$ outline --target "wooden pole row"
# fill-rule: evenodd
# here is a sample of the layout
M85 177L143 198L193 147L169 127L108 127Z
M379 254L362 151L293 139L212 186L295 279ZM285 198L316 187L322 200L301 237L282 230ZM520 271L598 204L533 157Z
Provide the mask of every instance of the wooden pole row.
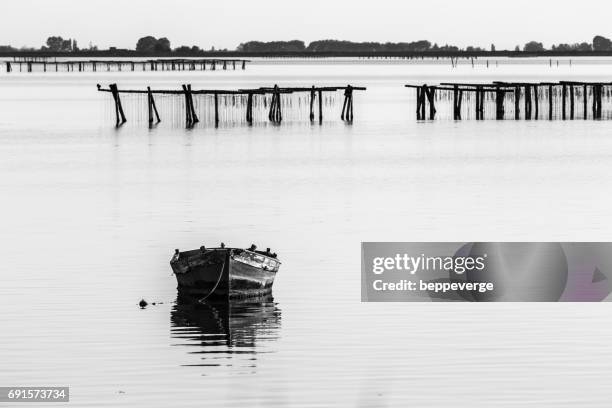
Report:
M576 89L581 89L583 106L583 118L587 120L589 95L587 87L591 86L592 110L593 119L602 119L604 87L612 85L612 83L564 81L553 83L542 82L538 83L505 82L497 81L489 84L483 83L442 83L438 86L418 85L405 85L405 87L416 89L416 112L417 120L424 120L426 104L429 100L430 112L429 119L433 120L436 112L435 105L435 90L452 92L453 114L454 120L461 120L463 92L475 92L475 105L476 120L484 120L484 98L485 92L494 92L495 116L498 120L504 119L505 113L505 95L511 92L514 96L514 117L517 121L521 116L521 97L523 104L523 118L527 120L540 119L540 110L541 88L543 87L548 90L548 119L552 120L554 116L553 100L555 87L560 87L561 105L561 118L566 121L568 114L571 120L575 119L576 105Z
M217 64L222 64L222 67L225 71L230 63L234 71L236 70L237 63L241 64L242 71L246 69L246 63L251 60L239 59L158 59L154 60L75 60L55 61L39 60L25 61L21 60L17 61L5 61L7 74L13 72L13 64L18 64L20 73L23 69L22 64L25 64L26 72L33 72L33 66L38 65L43 67L43 72L47 72L47 65L55 65L55 72L59 71L58 67L62 65L66 67L66 71L70 72L74 71L76 66L79 72L85 72L89 66L93 72L97 72L99 66L106 66L108 72L114 66L118 71L122 71L124 66L128 66L131 71L135 71L136 64L141 63L142 71L146 71L148 66L150 71L158 71L161 66L161 71L189 70L196 70L198 66L202 70L206 70L206 66L209 65L212 71L216 69Z

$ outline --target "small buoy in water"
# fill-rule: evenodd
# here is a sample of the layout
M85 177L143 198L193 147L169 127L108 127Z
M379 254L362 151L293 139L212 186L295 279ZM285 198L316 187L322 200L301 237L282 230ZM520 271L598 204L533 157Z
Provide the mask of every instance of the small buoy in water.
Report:
M143 299L141 299L141 301L139 303L140 308L143 309L149 304Z

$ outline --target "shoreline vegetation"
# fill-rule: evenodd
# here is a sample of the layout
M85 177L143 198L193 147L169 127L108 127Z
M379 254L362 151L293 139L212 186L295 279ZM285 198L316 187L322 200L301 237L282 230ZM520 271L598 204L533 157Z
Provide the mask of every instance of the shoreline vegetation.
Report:
M612 56L612 40L598 35L590 42L553 45L546 49L541 42L531 41L521 46L517 46L512 50L497 50L493 43L488 49L472 46L462 48L452 45L440 45L424 40L409 42L388 43L368 42L357 42L334 40L324 40L314 41L308 44L299 40L266 42L252 41L242 43L233 50L212 48L207 51L195 45L172 48L170 41L166 37L157 38L150 36L143 37L138 40L134 49L124 49L113 47L103 50L91 44L86 48L79 48L75 39L64 39L58 36L49 37L44 45L39 48L15 48L9 45L0 45L0 57L26 58L81 57L271 57L319 58L328 57L395 58L463 58L494 57L555 57Z

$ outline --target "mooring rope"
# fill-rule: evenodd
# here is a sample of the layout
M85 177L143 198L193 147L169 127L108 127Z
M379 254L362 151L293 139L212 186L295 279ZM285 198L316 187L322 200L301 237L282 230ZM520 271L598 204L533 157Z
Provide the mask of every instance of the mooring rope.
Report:
M224 256L224 260L222 266L221 271L218 278L216 283L213 288L209 293L208 295L207 295L203 298L198 300L200 303L204 301L210 296L212 295L218 286L222 278L224 270L224 268L227 257L229 257L229 254L227 254L225 258Z

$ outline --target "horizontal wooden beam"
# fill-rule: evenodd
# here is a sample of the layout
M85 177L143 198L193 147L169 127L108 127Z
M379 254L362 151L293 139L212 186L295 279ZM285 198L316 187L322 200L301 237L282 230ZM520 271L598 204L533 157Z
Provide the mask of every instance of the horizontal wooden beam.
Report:
M212 89L198 90L192 90L191 94L229 95L267 94L278 93L288 94L296 92L327 91L335 91L347 89L349 87L341 87L287 88L263 88L249 89L227 90ZM151 89L149 93L156 94L161 94L180 95L184 94L184 90L155 90ZM119 89L116 92L127 94L148 94L149 90ZM99 92L112 92L110 88L103 88L99 83L97 86ZM355 90L366 90L366 87L351 87Z
M495 88L488 88L484 87L479 91L484 92L492 92L492 93L496 92L509 93L513 90L500 87L499 89ZM450 91L454 91L455 89L454 87L444 86L428 85L428 88L434 88L437 90ZM475 92L480 90L474 87L464 88L458 86L457 90L465 92ZM404 86L407 88L422 88L422 85L414 85L409 84Z

